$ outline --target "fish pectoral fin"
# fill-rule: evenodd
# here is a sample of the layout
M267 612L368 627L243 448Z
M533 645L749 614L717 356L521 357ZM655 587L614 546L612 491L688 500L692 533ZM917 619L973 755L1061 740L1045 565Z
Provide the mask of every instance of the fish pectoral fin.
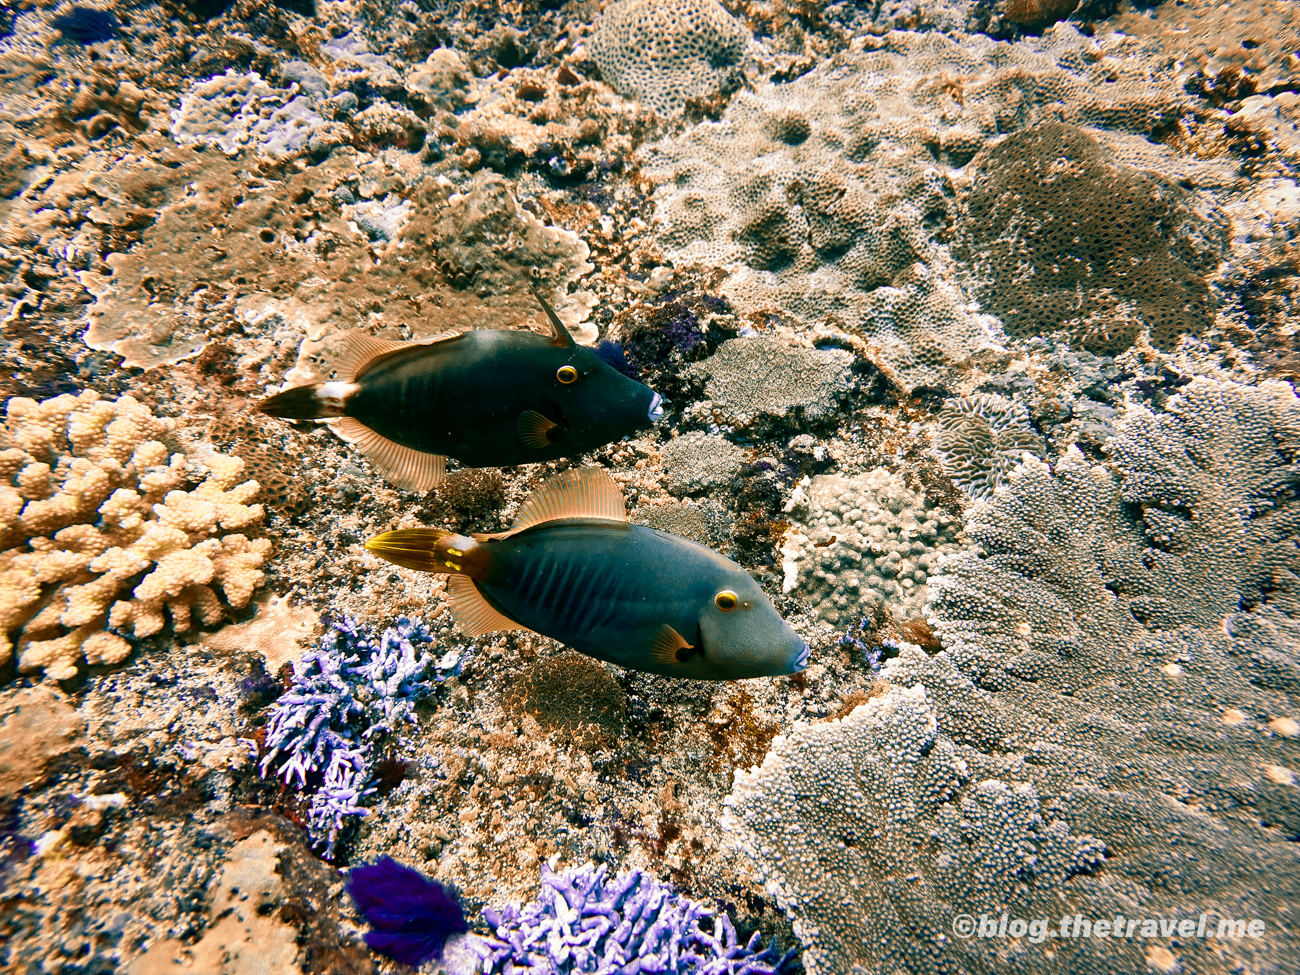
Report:
M449 330L412 341L396 341L372 336L359 329L350 330L343 338L343 350L333 368L340 380L351 383L371 366L384 357L408 348L433 344L457 337L470 329L466 327Z
M532 631L506 616L491 605L470 576L457 574L448 577L448 591L452 616L459 628L465 636L472 638L489 632L514 630L528 632Z
M691 644L669 624L663 624L656 633L651 642L651 656L657 662L664 665L682 665L695 656L701 655L703 651Z
M547 480L522 503L507 534L512 534L541 523L568 518L593 518L623 522L627 521L622 493L610 476L600 467L587 467L562 472Z
M548 447L552 444L548 432L559 427L558 423L533 410L527 410L520 414L516 423L516 428L521 440L527 447L540 450Z
M446 460L444 456L419 451L397 444L351 417L331 419L328 424L339 437L350 444L385 475L393 485L403 490L424 493L441 483L445 479Z

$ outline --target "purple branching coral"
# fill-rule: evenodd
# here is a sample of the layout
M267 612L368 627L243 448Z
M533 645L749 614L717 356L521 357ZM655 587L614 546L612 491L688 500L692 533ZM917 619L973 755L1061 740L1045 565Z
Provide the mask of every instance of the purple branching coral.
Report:
M756 952L760 938L758 932L742 945L727 914L714 915L708 908L679 894L637 869L606 880L606 866L588 865L556 873L543 865L540 899L522 908L484 909L483 916L496 936L474 939L484 973L534 973L538 975L633 975L650 972L699 975L776 975L787 971L795 951L779 956L774 946Z
M862 617L857 624L852 625L839 639L838 647L852 654L857 654L865 659L872 673L878 672L882 656L881 646L876 636L873 621L867 617ZM885 641L887 645L891 641Z
M375 744L380 738L397 733L400 727L419 724L413 706L448 676L460 672L454 652L436 661L423 647L433 642L425 625L403 617L384 630L377 642L356 622L344 616L333 621L315 649L295 664L293 687L274 703L267 725L266 752L260 763L262 776L272 775L304 792L315 785L307 820L313 845L326 847L326 856L332 858L339 835L350 818L367 814L360 803L374 791Z

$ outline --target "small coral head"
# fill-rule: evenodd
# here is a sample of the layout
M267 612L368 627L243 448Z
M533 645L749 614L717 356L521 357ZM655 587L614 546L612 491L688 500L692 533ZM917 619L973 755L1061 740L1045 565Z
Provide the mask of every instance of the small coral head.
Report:
M469 931L463 910L452 889L385 855L373 863L350 870L346 886L349 894L372 929L365 934L366 944L376 952L404 964L418 968L427 961L441 958L448 937Z

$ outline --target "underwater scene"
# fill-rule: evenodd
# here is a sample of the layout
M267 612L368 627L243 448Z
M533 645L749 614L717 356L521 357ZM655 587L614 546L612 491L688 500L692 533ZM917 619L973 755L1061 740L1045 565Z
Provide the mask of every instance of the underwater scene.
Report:
M581 975L1296 975L1300 970L1300 77L1300 10L1286 0L9 0L0 6L0 967L1 975Z

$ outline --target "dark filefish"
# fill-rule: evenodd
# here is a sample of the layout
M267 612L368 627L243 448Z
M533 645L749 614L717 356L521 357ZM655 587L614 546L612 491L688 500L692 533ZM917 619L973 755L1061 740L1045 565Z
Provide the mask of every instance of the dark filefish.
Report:
M335 368L340 380L294 387L267 398L257 406L260 412L287 419L328 419L335 432L362 453L399 488L423 492L443 481L446 455L472 467L509 466L578 455L637 432L662 416L661 396L644 385L620 373L592 349L576 344L549 305L535 291L553 329L550 337L529 331L467 330L402 344L351 332L345 357Z
M627 522L620 490L603 470L594 467L566 472L547 481L523 503L509 531L470 537L435 529L397 530L368 540L367 548L396 565L447 575L452 612L460 629L469 637L496 630L529 630L549 636L588 655L630 668L673 677L721 680L792 674L808 666L808 646L780 616L754 579L737 564L711 550L683 538Z

